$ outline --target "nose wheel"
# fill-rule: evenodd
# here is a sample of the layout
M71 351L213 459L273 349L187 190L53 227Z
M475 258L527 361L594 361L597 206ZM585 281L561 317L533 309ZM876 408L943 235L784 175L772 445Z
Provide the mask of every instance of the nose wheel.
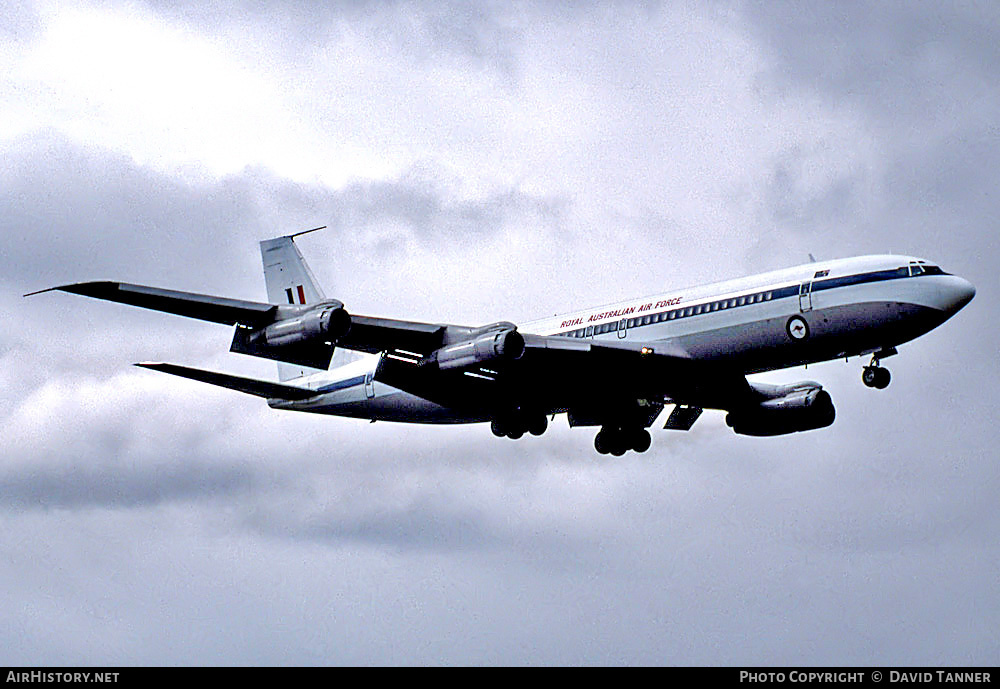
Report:
M879 366L877 359L873 359L872 364L864 368L862 374L862 380L865 385L872 388L883 389L889 385L891 378L889 370Z

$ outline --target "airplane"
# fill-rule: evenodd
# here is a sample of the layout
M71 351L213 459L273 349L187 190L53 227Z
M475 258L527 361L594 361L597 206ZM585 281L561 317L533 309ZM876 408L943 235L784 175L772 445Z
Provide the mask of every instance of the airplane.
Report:
M667 405L674 405L663 428L687 432L705 409L722 410L734 433L751 436L775 436L828 427L836 417L831 397L817 381L778 385L747 381L746 375L848 357L872 357L861 373L864 385L880 390L888 386L891 374L879 362L897 353L897 347L936 328L970 302L976 293L973 284L921 258L895 255L871 255L816 262L738 279L687 288L517 325L506 321L479 326L419 322L351 313L340 300L326 297L294 241L317 228L260 242L268 302L254 302L109 281L68 284L31 293L62 291L235 326L230 351L278 361L279 382L251 379L169 363L141 362L139 366L265 398L271 408L386 421L440 424L489 422L495 436L515 439L545 433L550 418L566 412L570 427L601 427L593 442L598 453L619 456L630 450L643 453L652 445L649 430Z

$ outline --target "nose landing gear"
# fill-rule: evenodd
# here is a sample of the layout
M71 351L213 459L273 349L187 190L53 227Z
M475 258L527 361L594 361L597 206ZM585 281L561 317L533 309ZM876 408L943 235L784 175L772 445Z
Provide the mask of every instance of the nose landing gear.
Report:
M891 378L889 370L884 368L879 365L879 359L873 355L872 363L864 368L862 374L862 381L866 386L878 389L884 389L889 385Z

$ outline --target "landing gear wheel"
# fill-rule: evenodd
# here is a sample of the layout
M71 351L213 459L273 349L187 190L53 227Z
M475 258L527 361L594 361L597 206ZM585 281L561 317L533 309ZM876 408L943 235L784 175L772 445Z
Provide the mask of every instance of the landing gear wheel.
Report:
M540 436L547 430L548 420L544 415L539 415L529 421L527 429L533 436Z
M499 421L493 420L491 423L491 432L497 437L506 437L506 430Z
M867 366L863 369L862 378L863 383L868 387L875 387L875 384L878 377L878 368L874 366Z
M866 366L863 370L862 377L863 382L866 386L878 389L885 389L889 384L891 380L891 375L888 369L883 368L877 365Z
M546 430L548 423L545 415L532 416L526 415L520 408L501 412L491 421L491 432L498 437L506 437L516 440L521 438L529 431L535 435L540 435Z
M631 450L642 453L649 449L651 442L651 436L645 429L629 427L604 426L595 438L595 449L602 454L609 454L619 457Z
M595 449L602 454L611 454L617 457L621 456L629 449L626 435L619 427L605 426L597 435L595 439Z
M875 389L885 389L890 383L891 379L891 375L888 369L882 368L881 367L876 369L876 377L874 385Z
M609 441L606 431L602 430L597 435L594 442L595 448L599 454L606 454L610 453L611 447L608 441Z
M637 432L633 438L632 449L637 452L642 453L649 449L651 442L651 437L648 431L643 429Z

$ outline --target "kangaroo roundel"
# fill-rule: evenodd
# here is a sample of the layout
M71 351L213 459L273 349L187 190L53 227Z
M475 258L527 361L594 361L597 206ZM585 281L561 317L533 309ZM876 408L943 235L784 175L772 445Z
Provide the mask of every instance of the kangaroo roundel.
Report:
M805 320L799 316L793 316L787 321L786 328L788 334L793 340L800 341L807 339L809 335L809 327Z

